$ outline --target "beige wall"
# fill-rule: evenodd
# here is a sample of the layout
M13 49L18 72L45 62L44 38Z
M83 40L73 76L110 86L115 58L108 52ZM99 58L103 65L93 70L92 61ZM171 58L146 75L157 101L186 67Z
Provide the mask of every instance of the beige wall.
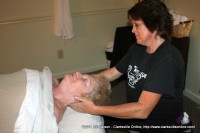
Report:
M60 37L55 37L53 34L53 28L54 0L20 0L16 1L6 0L1 0L0 5L0 74L14 72L23 68L28 68L41 70L45 65L50 67L53 73L57 77L62 77L65 73L69 73L78 71L83 72L89 72L106 68L105 48L108 42L114 38L115 28L119 26L125 26L127 22L127 9L131 7L137 0L70 0L71 4L71 8L75 37L70 40L64 40ZM57 54L57 50L63 50L64 55L64 59L58 59Z
M199 16L200 8L200 1L198 0L165 0L165 1L169 8L174 9L177 14L185 15L194 20L194 24L191 31L190 36L191 41L190 45L188 61L188 65L186 81L186 86L185 95L189 97L193 100L200 104L200 51L200 36L199 38L200 32L200 14Z

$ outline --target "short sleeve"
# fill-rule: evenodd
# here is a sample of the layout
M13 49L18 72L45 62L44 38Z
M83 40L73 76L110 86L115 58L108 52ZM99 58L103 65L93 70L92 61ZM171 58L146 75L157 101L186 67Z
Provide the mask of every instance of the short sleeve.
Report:
M174 85L175 81L175 68L174 61L170 56L166 56L166 58L159 59L155 61L153 65L151 66L152 68L147 77L147 78L146 82L144 86L144 90L145 90L161 94L172 97L176 96L175 95Z

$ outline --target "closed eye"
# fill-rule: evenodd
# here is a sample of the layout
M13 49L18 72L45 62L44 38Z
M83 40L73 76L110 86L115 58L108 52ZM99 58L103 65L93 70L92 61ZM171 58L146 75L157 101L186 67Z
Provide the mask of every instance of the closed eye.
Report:
M86 78L84 78L84 81L87 87L88 86L90 85L90 78L88 77Z
M90 88L91 86L91 76L87 75L84 75L82 78L87 88Z

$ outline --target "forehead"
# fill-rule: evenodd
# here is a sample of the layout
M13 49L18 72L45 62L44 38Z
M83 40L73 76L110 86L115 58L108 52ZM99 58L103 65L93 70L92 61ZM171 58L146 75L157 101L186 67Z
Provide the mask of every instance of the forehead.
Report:
M86 87L86 88L91 89L95 87L96 85L96 80L95 76L87 74L80 74L77 78L74 83L76 84L76 83L80 84L79 83Z
M86 74L85 76L86 80L85 83L86 81L86 86L90 89L92 89L97 86L97 78L96 80L95 76Z

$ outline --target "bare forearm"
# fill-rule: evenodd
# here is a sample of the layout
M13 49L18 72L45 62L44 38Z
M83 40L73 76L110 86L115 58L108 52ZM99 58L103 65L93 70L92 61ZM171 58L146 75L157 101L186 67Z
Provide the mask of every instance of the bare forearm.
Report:
M109 81L112 81L118 78L123 74L121 73L114 67L112 68L111 68L101 72L100 74L107 78Z
M143 91L140 97L138 102L129 103L115 106L96 106L94 109L94 110L96 114L110 116L118 118L129 119L135 118L138 119L144 119L148 118L149 114L150 114L157 104L162 95L154 93L153 92Z
M96 108L94 110L95 114L103 115L107 116L116 117L114 118L129 119L146 119L148 117L149 113L150 112L145 111L145 110L144 106L143 106L138 103L129 103L131 104L126 104L114 106L96 106Z

